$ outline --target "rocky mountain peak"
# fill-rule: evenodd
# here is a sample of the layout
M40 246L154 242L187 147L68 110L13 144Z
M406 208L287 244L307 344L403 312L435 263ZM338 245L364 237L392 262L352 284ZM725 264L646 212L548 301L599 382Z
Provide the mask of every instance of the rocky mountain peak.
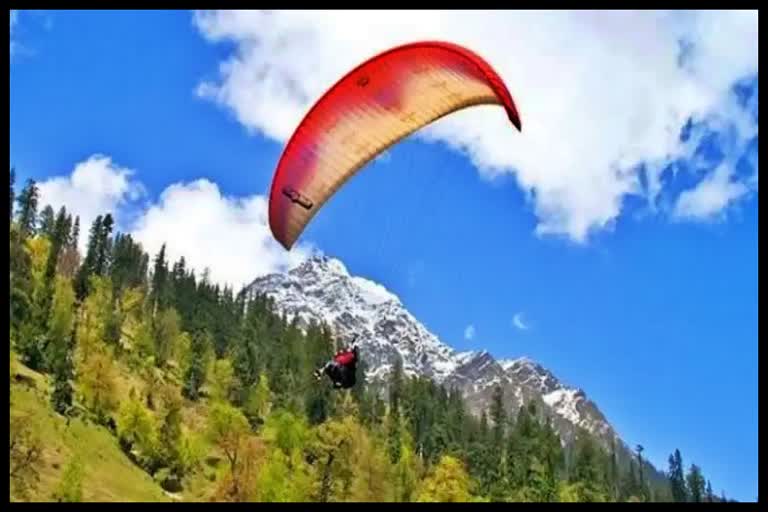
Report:
M373 382L385 382L398 358L402 363L405 374L426 377L444 385L458 388L464 396L472 412L478 414L489 406L495 387L503 388L506 407L512 414L529 401L536 401L544 408L565 441L572 438L580 427L588 430L608 445L618 438L613 429L594 403L589 400L583 390L566 386L550 371L528 357L498 360L486 350L457 352L434 335L409 312L397 296L379 284L359 276L353 276L340 260L324 255L314 255L286 273L269 275L255 279L248 289L250 293L265 294L273 298L278 309L292 319L296 317L300 326L306 326L311 320L328 323L342 344L357 334L368 369L367 379Z

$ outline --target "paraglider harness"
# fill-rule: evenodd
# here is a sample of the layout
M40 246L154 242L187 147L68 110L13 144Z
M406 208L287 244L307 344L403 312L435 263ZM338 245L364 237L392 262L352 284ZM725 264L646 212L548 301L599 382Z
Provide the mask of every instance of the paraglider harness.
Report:
M347 347L341 350L337 351L333 358L320 368L313 373L317 379L321 379L323 374L327 375L332 381L334 388L339 389L347 389L353 387L356 383L356 368L359 357L359 349L356 343L357 336L356 335L351 344Z

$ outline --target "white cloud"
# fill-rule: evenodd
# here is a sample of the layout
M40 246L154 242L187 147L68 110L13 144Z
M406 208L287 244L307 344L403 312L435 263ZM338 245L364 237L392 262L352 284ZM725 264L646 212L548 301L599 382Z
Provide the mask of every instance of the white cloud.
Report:
M530 326L523 321L523 316L522 312L517 312L513 317L513 324L517 329L522 330L528 330Z
M465 328L464 332L464 336L465 340L471 340L475 337L476 331L475 327L474 326L470 324Z
M49 204L56 209L63 205L81 218L80 250L85 253L89 228L96 216L111 212L116 221L116 229L131 233L152 257L159 251L163 243L167 244L166 251L168 259L173 262L183 255L189 268L195 269L198 276L208 266L212 282L233 285L236 289L260 275L289 268L301 262L310 251L308 244L299 244L290 252L285 251L273 238L268 226L267 199L261 195L239 198L222 196L217 186L206 179L171 185L164 190L156 203L138 203L144 197L144 187L136 180L134 171L114 164L109 156L94 155L83 162L77 164L70 175L51 178L39 184L41 205Z
M749 189L744 183L733 181L729 171L729 167L721 164L715 171L711 173L694 188L684 191L680 196L674 210L674 216L678 219L711 220L717 217L727 206L748 193Z
M686 157L695 173L700 177L700 181L692 188L682 192L671 210L674 220L702 221L723 218L726 208L758 189L758 152L756 147L751 147L751 143L758 133L757 123L737 114L735 102L730 102L723 105L719 111L708 116L701 126L696 126L692 131L691 136L693 143L688 146ZM714 129L717 134L717 146L723 154L722 161L714 163L709 161L705 153L695 154L694 149L703 138L711 135ZM742 157L749 168L749 176L736 176L737 163ZM757 109L755 92L750 103L754 103L753 110Z
M235 41L237 51L220 65L220 80L201 83L197 93L227 108L246 128L284 142L308 108L338 77L366 58L393 45L420 39L450 40L467 46L485 57L506 80L522 114L523 134L513 131L500 108L478 107L449 116L419 134L424 138L443 141L467 153L485 178L513 172L520 186L527 191L539 221L538 234L565 234L577 241L585 241L591 231L610 227L621 211L623 199L627 194L645 194L651 204L663 185L659 178L662 167L689 151L676 137L687 118L704 119L714 112L729 108L727 121L740 128L739 137L758 128L743 112L727 107L729 89L736 80L757 72L757 12L727 11L676 12L515 11L296 11L198 12L194 23L209 41ZM648 164L648 188L641 187L638 165ZM690 49L679 66L681 42L685 40Z
M224 197L217 185L203 178L190 183L177 183L166 188L158 202L147 209L136 222L132 234L152 256L156 254L165 242L167 258L173 262L184 255L188 268L195 268L198 276L207 266L212 281L230 285L237 289L258 276L273 272L286 270L303 261L310 251L306 244L297 245L288 253L273 238L268 225L267 199L259 195L242 198Z
M132 178L134 171L114 164L109 156L96 154L77 164L69 175L54 177L39 183L40 197L39 202L41 206L49 204L57 211L62 205L75 215L80 215L80 251L86 251L88 229L97 216L111 213L116 220L118 228L122 228L118 212L144 196L144 187Z

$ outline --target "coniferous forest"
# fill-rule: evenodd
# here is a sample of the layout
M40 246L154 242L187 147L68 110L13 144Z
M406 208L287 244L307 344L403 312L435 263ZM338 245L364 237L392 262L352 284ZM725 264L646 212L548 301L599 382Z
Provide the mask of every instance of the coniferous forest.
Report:
M375 386L365 380L365 360L358 369L358 385L349 391L335 391L324 381L316 382L312 371L329 358L342 340L335 340L327 325L311 325L304 330L279 313L270 299L211 283L206 271L198 274L182 259L169 262L164 248L151 256L128 234L116 232L113 216L106 211L86 227L69 210L40 204L36 183L30 180L16 191L13 168L10 174L10 355L11 359L10 482L12 500L79 501L411 501L538 502L667 501L684 502L721 501L698 465L686 463L677 449L670 455L663 479L651 477L640 446L631 460L623 459L583 431L575 443L565 445L534 402L516 411L506 411L500 387L490 408L479 417L470 414L460 394L425 379L406 377L397 365L386 384ZM83 255L78 249L81 238L88 242Z

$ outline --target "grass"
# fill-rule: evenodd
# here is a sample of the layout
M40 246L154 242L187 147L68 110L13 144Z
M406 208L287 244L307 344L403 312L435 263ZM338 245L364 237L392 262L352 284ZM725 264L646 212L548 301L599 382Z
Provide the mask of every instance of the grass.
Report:
M188 501L208 501L217 486L226 466L219 450L208 441L205 435L209 405L207 398L196 402L183 400L182 423L185 434L192 435L205 455L199 470L185 477L183 491L173 497L168 494L144 471L130 460L121 449L116 438L107 428L80 417L71 418L68 425L66 418L54 412L50 403L52 384L50 376L35 371L22 364L15 353L11 351L10 392L10 414L29 416L44 447L39 473L40 481L27 497L11 496L12 501L54 501L54 493L70 460L77 454L83 465L83 501L105 502ZM115 361L115 392L120 399L126 399L131 389L140 392L146 388L146 382L122 361ZM210 458L219 458L218 464L210 465L204 461Z
M10 409L12 415L24 415L30 418L43 444L42 462L39 467L39 481L27 498L32 501L54 501L53 495L60 481L67 464L73 456L78 455L83 464L83 501L118 501L131 502L154 501L170 501L170 499L148 474L132 463L120 448L117 440L106 428L78 418L72 418L67 426L66 419L52 410L49 403L50 389L49 378L22 365L12 355L12 370L10 396L11 400Z

